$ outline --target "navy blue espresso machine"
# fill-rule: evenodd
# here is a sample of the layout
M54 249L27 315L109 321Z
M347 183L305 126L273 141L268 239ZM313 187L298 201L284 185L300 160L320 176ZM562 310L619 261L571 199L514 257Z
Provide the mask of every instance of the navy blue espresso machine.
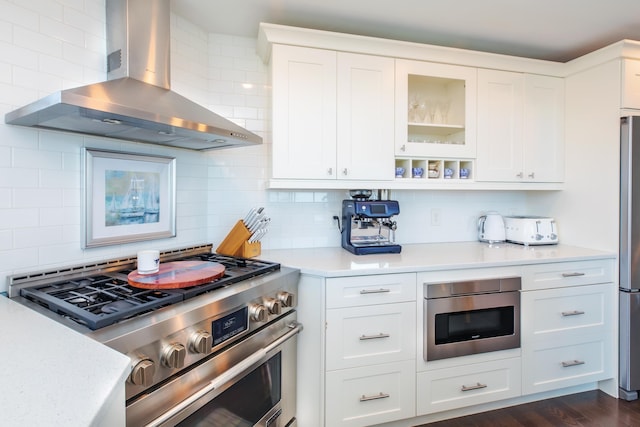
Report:
M395 243L395 232L397 225L393 218L400 213L398 202L393 200L369 200L370 193L358 194L351 192L353 199L343 200L342 205L342 226L341 231L342 247L352 253L358 255L388 253L401 253L401 246Z

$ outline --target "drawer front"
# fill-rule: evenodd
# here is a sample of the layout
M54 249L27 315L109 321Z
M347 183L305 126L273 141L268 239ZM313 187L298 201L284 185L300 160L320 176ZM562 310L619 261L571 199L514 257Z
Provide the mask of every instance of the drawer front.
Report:
M336 308L369 305L412 301L416 301L416 274L412 273L405 274L392 274L363 276L339 278L330 278L326 280L327 308Z
M527 342L538 342L561 337L568 338L572 335L577 337L589 333L606 333L611 322L609 318L611 311L613 295L615 291L612 284L583 286L538 291L522 292L521 296L523 317L522 322L522 334Z
M501 360L418 373L417 380L417 415L422 415L489 402L514 397L521 396L521 358L513 358Z
M406 303L390 304L371 307L358 307L327 310L326 329L327 351L327 370L331 370L411 359L415 357L416 338L415 301Z
M523 266L522 290L534 290L593 284L608 283L614 281L613 272L613 260L595 260L591 261L581 261L561 263L551 263L536 265Z
M523 367L524 371L523 386L523 393L529 394L582 384L589 382L612 378L614 362L610 357L610 343L601 339L572 345L566 345L529 351L523 351Z
M340 426L349 427L368 426L408 418L415 416L415 365L412 360L398 363L379 365L367 367L333 371L326 374L326 426L336 427Z

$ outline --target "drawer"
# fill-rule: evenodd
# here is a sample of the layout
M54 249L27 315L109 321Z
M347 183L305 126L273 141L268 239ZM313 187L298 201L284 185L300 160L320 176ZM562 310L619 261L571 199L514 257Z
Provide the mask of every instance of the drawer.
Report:
M521 292L522 312L522 331L523 341L530 342L538 342L560 338L568 339L574 336L578 337L587 334L602 334L610 332L606 329L611 325L611 309L614 303L613 298L616 291L612 284L584 286L525 292Z
M357 307L327 310L326 326L326 346L327 370L331 370L411 359L415 357L416 340L415 301L406 303L390 304L375 306Z
M417 415L422 415L520 396L521 392L521 358L512 358L431 371L418 373L417 378Z
M609 283L614 281L613 270L613 260L593 260L589 261L582 261L559 263L549 263L537 265L531 265L523 266L522 291L531 290L544 289L593 284Z
M405 274L391 274L336 278L327 278L326 283L326 308L334 308L369 305L412 301L416 301L416 273L407 273Z
M360 427L373 425L408 418L415 416L415 361L406 361L398 363L378 365L374 366L333 371L326 374L326 426Z
M615 364L612 359L610 350L611 342L603 340L595 340L571 345L560 345L553 347L527 351L523 351L523 393L528 394L552 390L610 378L614 376L613 368Z

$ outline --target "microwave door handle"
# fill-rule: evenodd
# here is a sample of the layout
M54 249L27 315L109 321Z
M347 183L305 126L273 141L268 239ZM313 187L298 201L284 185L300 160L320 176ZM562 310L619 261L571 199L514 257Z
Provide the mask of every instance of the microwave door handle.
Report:
M290 330L279 338L263 348L255 352L231 368L215 378L208 384L204 387L146 425L146 427L158 426L168 421L176 415L187 408L199 399L245 372L249 367L263 359L267 354L302 331L303 327L299 322L294 322L289 325Z

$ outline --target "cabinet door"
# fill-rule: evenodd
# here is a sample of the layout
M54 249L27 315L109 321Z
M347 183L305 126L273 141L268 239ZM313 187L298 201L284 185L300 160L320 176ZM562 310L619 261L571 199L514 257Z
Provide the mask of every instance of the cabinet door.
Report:
M626 60L622 60L622 79L623 83L622 92L622 103L621 108L640 109L640 61L636 60L624 59Z
M480 69L478 73L478 128L476 174L476 179L480 181L521 181L523 177L523 143L522 139L523 121L523 103L524 79L522 73Z
M396 59L396 124L395 151L397 156L410 156L474 158L476 153L476 68Z
M523 140L524 144L524 181L541 182L562 182L564 178L564 80L560 78L537 75L525 75Z
M273 115L273 150L272 157L274 178L335 179L336 173L336 52L324 50L274 44L272 54Z
M394 130L394 60L390 58L344 53L338 53L337 90L337 179L389 180L394 178L393 140Z

